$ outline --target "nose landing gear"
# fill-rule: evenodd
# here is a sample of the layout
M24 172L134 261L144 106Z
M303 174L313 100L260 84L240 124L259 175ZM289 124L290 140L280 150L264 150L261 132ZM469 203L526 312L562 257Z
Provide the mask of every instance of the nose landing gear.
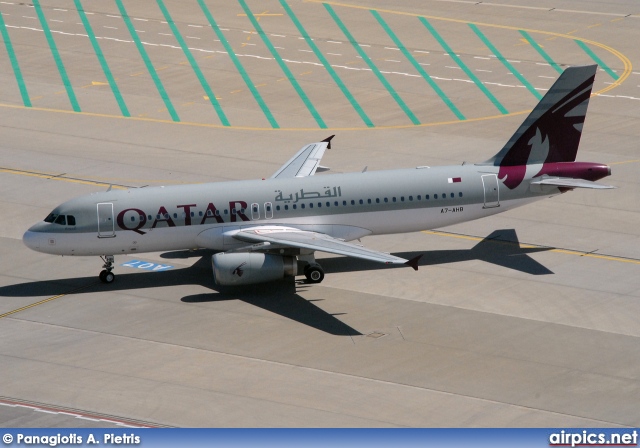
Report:
M100 271L99 278L103 283L112 283L115 279L115 274L112 273L114 261L114 255L108 255L100 258L105 262L103 266L104 270Z

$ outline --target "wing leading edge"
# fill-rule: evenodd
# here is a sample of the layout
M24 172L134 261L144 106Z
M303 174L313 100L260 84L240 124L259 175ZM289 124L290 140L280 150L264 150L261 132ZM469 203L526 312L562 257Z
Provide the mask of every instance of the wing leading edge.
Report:
M412 267L414 270L418 270L418 262L422 255L413 258L408 260L385 253L373 250L335 238L325 234L315 232L299 230L279 229L253 229L236 232L233 237L238 240L251 243L261 243L266 242L286 246L314 250L342 255L388 264L405 264Z

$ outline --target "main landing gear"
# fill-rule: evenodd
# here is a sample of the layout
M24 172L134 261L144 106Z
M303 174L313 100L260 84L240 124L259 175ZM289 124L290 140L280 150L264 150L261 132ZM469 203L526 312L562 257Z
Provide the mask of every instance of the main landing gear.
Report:
M324 277L324 271L320 265L316 261L313 253L308 254L303 254L298 256L299 260L307 263L304 268L303 272L306 278L308 283L319 283L323 281Z
M103 283L112 283L115 279L115 274L112 273L114 261L114 255L109 255L101 257L104 262L103 266L104 270L100 271L99 278Z
M305 266L304 271L304 275L306 276L308 283L321 283L324 278L324 272L321 266L316 263L312 263L314 264L309 264Z

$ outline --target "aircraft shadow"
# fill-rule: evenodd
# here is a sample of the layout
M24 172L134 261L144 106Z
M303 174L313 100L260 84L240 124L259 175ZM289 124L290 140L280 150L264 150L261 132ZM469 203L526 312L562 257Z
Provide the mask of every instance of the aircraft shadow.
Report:
M456 250L441 250L405 252L392 254L409 260L417 255L424 254L417 265L426 266L476 260L479 260L532 275L545 275L554 274L553 272L532 258L528 254L551 250L554 248L521 248L516 233L514 229L501 229L493 232L477 244L472 249ZM385 265L378 263L352 259L347 257L323 259L321 263L326 272L351 272L369 270L397 268L407 268L403 265Z
M212 292L181 297L182 303L200 303L230 300L239 300L332 335L353 336L362 334L312 303L297 293L311 286L290 278L263 284L238 287L219 287L214 284L211 272L211 255L216 252L207 250L166 252L160 256L165 259L185 259L199 257L198 261L189 267L157 272L118 272L116 281L109 285L102 284L94 277L82 277L60 280L30 282L0 287L0 297L50 297L63 293L69 295L93 291L121 291L183 285L199 285ZM546 275L554 273L533 259L528 254L549 250L553 248L521 248L514 229L501 229L493 232L469 250L443 250L420 252L396 253L395 255L408 259L423 253L418 266L427 266L475 260L479 260L532 275ZM322 265L327 273L347 272L408 267L401 265L387 265L344 257L321 259Z
M60 280L30 282L0 287L0 297L51 297L62 293L70 295L94 291L111 292L184 285L200 285L212 292L182 297L181 301L188 304L232 300L239 300L332 335L343 336L357 336L361 333L320 308L297 293L308 286L298 283L291 278L269 283L230 288L221 288L215 285L213 281L210 262L213 251L199 250L197 251L181 251L162 254L162 258L171 259L201 257L190 267L158 272L139 272L123 273L120 268L114 283L106 285L98 281L96 277L82 277Z

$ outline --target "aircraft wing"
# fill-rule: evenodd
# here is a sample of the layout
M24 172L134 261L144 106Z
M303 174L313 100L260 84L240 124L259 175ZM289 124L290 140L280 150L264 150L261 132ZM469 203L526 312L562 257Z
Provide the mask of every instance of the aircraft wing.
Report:
M270 178L287 178L313 176L315 173L319 168L322 172L329 169L319 165L326 149L330 149L330 142L334 135L332 135L320 142L308 144L297 153L277 171Z
M547 178L536 181L531 182L531 184L536 185L549 185L568 188L578 188L601 189L612 189L617 187L612 186L599 184L591 181L580 179L568 178L556 177L554 178Z
M418 270L418 261L421 255L408 260L385 253L365 248L361 246L338 239L322 233L299 230L277 229L253 229L236 232L233 237L241 241L253 243L261 243L266 242L283 246L301 248L343 255L388 264L405 264L411 266L414 270Z

